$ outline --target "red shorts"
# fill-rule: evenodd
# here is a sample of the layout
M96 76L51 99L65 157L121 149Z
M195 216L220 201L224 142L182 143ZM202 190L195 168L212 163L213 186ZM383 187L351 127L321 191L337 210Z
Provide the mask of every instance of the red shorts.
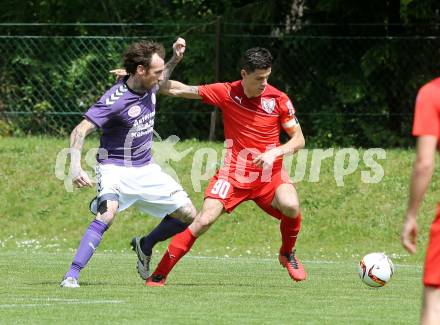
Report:
M241 203L248 200L252 200L264 211L277 219L281 219L282 213L271 206L277 187L283 184L293 184L284 170L279 170L281 171L273 175L270 182L262 182L254 187L248 188L243 188L237 187L224 179L219 179L218 173L211 179L205 191L205 199L210 198L218 200L222 203L227 213L230 213Z
M429 243L426 254L425 263L423 282L425 286L433 286L440 287L440 204L437 209L436 217L431 226Z

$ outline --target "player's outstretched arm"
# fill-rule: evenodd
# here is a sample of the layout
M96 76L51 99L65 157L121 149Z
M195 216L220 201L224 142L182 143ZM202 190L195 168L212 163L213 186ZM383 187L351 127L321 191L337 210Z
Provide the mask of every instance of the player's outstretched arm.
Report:
M186 41L179 36L173 44L173 55L170 60L166 62L162 76L162 80L159 82L159 86L160 86L168 81L174 69L177 65L183 58L186 47ZM128 75L127 71L122 68L119 68L108 71L115 75L117 80L121 79Z
M203 98L199 95L199 87L197 86L190 86L177 81L172 80L168 80L165 84L162 85L159 91L162 94L170 96L191 99L199 99Z
M166 84L170 77L174 69L177 65L183 58L186 47L186 42L183 38L179 37L178 37L176 41L174 42L173 47L173 55L170 60L166 62L164 70L162 75L162 79L159 83L159 86L162 87L162 85Z
M110 73L116 76L116 80L119 80L123 78L128 75L128 74L125 69L121 68L117 68L109 71Z
M96 130L95 125L86 119L85 119L77 125L73 130L70 137L70 155L71 159L70 168L70 173L72 176L74 184L81 188L85 186L92 186L92 182L88 176L83 170L81 166L81 155L86 136Z
M411 253L416 253L417 226L416 217L426 191L428 187L433 173L434 167L437 142L436 136L419 136L417 140L416 158L413 167L410 186L410 192L407 210L401 236L401 243L406 250Z

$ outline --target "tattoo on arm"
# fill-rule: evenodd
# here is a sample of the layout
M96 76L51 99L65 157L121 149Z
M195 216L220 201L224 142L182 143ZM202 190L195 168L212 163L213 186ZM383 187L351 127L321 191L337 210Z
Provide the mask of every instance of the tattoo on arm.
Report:
M70 147L71 165L76 166L80 165L81 161L81 154L84 143L85 138L85 134L78 128L80 127L76 127L73 131L71 135Z
M168 80L167 82L160 87L160 93L163 94L170 96L182 98L193 99L199 99L203 98L199 95L199 86L190 86L174 80Z
M203 98L199 95L199 86L195 86L183 85L181 88L181 95L177 97L179 97L191 99L199 99Z
M72 149L82 150L83 144L84 144L85 136L84 131L83 133L81 129L80 131L78 127L77 127L73 130L71 138L71 143L70 145Z
M85 140L86 136L95 130L95 127L89 122L84 122L84 121L77 125L71 134L70 141L70 146L71 164L76 165L80 164L81 158L81 154Z
M198 86L188 86L188 91L189 93L198 95L199 94L198 90Z
M177 66L178 62L173 56L165 65L165 68L163 72L163 81L162 79L159 83L160 88L161 87L165 85L169 79L175 67Z

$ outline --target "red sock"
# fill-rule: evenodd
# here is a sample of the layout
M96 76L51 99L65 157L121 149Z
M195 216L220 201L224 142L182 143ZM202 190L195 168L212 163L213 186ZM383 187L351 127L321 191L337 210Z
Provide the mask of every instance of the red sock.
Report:
M282 240L282 245L280 249L280 254L290 254L292 251L297 239L297 236L300 230L301 226L301 214L300 212L296 218L290 218L283 215L281 219L280 225L280 229Z
M177 262L189 251L197 238L191 232L188 227L186 230L174 236L171 241L169 245L167 250L162 258L153 274L159 274L166 277L172 269Z

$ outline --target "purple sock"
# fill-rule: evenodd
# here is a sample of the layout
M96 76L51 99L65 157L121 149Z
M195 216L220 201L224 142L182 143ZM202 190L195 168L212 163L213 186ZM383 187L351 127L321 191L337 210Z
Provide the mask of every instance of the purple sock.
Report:
M104 233L108 228L107 224L101 221L94 219L90 224L83 236L76 254L71 265L70 270L66 273L65 278L72 277L78 279L81 269L85 267L88 262L98 246L101 240Z

